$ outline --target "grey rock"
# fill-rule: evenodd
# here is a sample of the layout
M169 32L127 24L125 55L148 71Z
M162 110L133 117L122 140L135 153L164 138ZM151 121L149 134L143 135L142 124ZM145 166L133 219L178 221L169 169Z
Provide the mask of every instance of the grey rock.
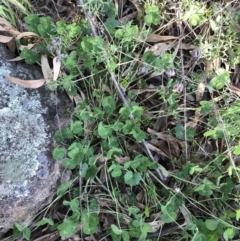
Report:
M0 237L13 227L14 223L19 223L24 226L28 226L31 222L39 210L50 203L60 183L62 168L60 162L52 160L52 152L55 146L53 135L56 130L68 124L69 116L66 112L66 108L72 105L67 96L60 92L54 94L44 86L36 90L27 90L6 80L4 76L9 75L26 80L43 78L39 69L21 62L7 62L14 57L4 46L0 44Z

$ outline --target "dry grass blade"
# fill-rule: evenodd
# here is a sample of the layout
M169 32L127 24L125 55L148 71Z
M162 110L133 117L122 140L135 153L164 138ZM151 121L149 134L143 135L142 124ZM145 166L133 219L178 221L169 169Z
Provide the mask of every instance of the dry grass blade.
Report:
M23 4L19 1L13 0L8 0L11 4L15 6L18 10L27 15L28 14L30 13L28 12L27 8L25 8Z

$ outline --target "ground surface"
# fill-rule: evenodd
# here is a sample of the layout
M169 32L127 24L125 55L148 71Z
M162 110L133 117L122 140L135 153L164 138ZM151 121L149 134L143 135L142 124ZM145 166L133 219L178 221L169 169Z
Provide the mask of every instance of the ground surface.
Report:
M37 228L30 227L33 241L35 236L42 240L53 232L55 241L59 236L68 240L191 240L196 241L239 240L239 219L240 215L239 200L239 156L240 152L239 137L240 132L239 97L240 93L239 84L239 24L240 10L238 1L156 1L111 0L107 1L59 1L33 2L26 10L36 15L25 15L23 10L19 11L18 33L10 33L16 38L22 32L34 32L37 36L29 33L19 41L22 45L35 44L31 50L23 49L18 53L29 64L38 64L42 67L46 81L50 89L63 88L69 95L76 105L70 126L56 133L55 138L59 145L53 152L53 158L61 160L66 169L72 170L72 179L60 187L50 209L38 218ZM24 228L15 227L22 235ZM8 43L9 49L14 44Z

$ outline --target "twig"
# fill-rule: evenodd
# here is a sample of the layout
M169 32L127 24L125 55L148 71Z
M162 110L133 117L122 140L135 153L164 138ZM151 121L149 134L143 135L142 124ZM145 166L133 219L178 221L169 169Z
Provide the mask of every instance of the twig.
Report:
M117 80L114 74L112 72L111 74L111 78L114 84L115 89L117 92L121 100L125 105L130 106L131 106L121 88L119 85ZM87 8L86 7L84 11L87 21L88 19L91 28L92 34L95 37L99 36L97 35L95 27L93 23L93 17L89 13ZM146 140L142 140L142 143L151 161L155 162L154 158L152 154L147 145L147 144ZM160 169L159 168L158 170L157 168L157 173L159 177L162 182L165 182L167 177L165 176L161 170L160 170L161 169L164 170L164 167L159 164ZM83 7L84 5L84 1L82 0L78 0L78 5ZM134 121L134 116L132 115L130 115L130 119Z

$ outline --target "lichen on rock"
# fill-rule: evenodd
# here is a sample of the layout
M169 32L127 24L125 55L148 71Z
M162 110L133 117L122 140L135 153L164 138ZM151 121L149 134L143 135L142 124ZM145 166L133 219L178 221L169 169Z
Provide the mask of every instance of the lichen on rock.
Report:
M7 182L11 185L22 185L25 179L37 174L35 173L39 166L38 156L44 151L49 141L47 134L47 127L42 115L47 110L42 107L37 91L31 96L21 87L8 82L0 74L0 94L1 98L0 103L0 171L1 181ZM0 73L7 72L2 68L0 68Z

